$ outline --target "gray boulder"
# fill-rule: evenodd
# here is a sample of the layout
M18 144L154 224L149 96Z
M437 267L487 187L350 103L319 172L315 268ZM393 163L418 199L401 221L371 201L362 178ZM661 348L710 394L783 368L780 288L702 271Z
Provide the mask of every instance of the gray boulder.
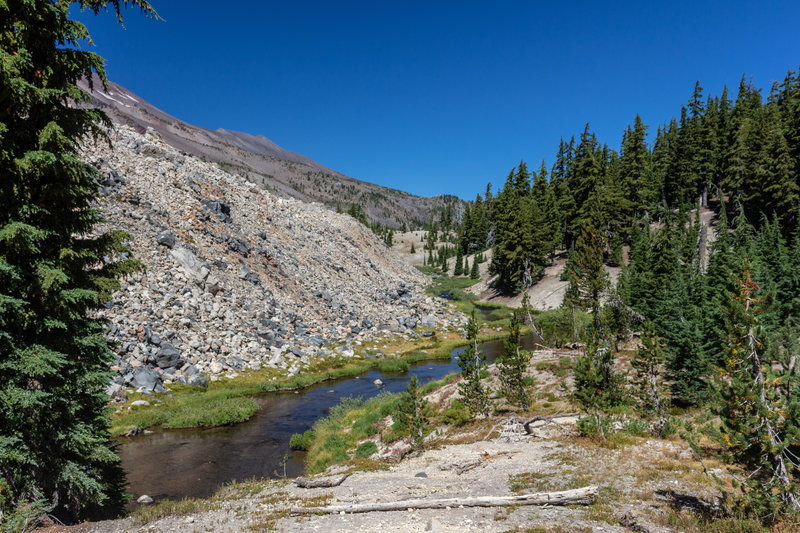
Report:
M165 246L171 249L175 246L176 238L175 234L169 231L162 231L157 237L157 241L159 245Z
M147 367L140 367L134 372L132 384L136 389L144 388L148 392L156 391L160 386L163 391L163 387L161 384L161 377L154 369Z
M181 352L170 343L165 341L161 345L160 349L156 355L156 363L161 369L174 368L180 361Z

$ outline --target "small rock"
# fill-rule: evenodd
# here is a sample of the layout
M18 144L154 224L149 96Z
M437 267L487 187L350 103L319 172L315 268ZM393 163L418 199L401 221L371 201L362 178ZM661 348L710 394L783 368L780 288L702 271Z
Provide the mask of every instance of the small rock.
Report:
M131 403L131 406L149 406L150 404L148 401L144 400L136 400Z
M423 471L424 472L419 472L415 474L415 477L422 478L426 478L428 477L426 473Z
M158 244L165 246L168 248L172 249L176 242L176 237L174 233L167 231L163 231L158 235L157 240Z
M151 504L155 501L149 495L143 494L145 495L141 495L137 500L137 503L142 504Z

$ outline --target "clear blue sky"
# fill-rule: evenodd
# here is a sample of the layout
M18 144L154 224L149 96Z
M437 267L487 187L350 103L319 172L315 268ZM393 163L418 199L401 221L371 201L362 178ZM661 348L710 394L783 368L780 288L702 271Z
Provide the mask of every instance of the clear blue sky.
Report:
M181 120L211 129L222 128L264 135L278 144L350 176L423 195L450 193L471 199L490 181L497 186L522 157L536 169L544 156L551 165L559 138L577 135L588 121L601 141L617 148L624 128L639 112L652 131L678 112L699 79L706 90L718 95L725 83L734 90L744 72L764 89L800 65L800 2L647 2L563 2L375 1L363 2L150 0L165 21L147 20L131 9L126 15L126 31L114 24L112 15L81 15L96 42L96 51L106 58L109 77Z

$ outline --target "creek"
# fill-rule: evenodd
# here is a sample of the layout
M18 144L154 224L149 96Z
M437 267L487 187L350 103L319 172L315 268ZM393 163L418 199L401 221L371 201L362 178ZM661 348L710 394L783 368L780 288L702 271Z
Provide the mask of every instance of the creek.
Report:
M250 420L236 425L205 429L157 430L152 433L129 438L122 438L118 452L127 475L128 492L134 494L134 500L144 493L158 501L165 499L177 500L186 497L209 498L220 486L232 482L256 478L295 477L303 474L305 452L289 451L289 441L292 434L306 431L344 397L369 398L385 391L393 393L405 391L411 376L416 375L423 384L460 371L455 359L465 348L454 349L450 359L425 361L414 364L406 373L384 373L374 370L358 376L323 382L298 391L262 394L255 397L261 408ZM490 364L503 352L503 340L483 342L480 347ZM530 349L540 340L531 334L521 338L523 348ZM378 378L384 383L379 387L372 383Z

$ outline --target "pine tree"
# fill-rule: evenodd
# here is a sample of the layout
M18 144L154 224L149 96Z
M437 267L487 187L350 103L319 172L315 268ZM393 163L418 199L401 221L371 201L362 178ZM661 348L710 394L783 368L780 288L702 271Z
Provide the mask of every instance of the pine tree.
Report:
M457 247L457 252L454 270L453 275L458 277L464 273L464 266L463 264L464 260L461 247L459 244Z
M113 359L102 321L92 317L118 285L117 278L137 267L135 260L120 260L128 237L120 232L93 233L103 216L93 205L96 195L95 170L78 157L79 143L104 137L110 123L103 112L70 103L86 103L90 97L76 85L82 77L90 81L94 70L105 84L102 58L84 49L89 34L83 25L70 19L70 2L0 2L0 92L3 102L0 111L0 279L0 496L3 514L29 502L46 501L46 509L66 522L97 514L101 506L118 510L122 500L122 473L108 431L105 388L111 376L108 365ZM121 22L121 6L136 5L147 16L157 16L145 0L82 1L80 5L96 14L110 7Z
M501 392L510 404L518 407L525 411L529 408L530 400L525 387L524 374L527 369L530 354L520 349L520 328L521 322L519 310L514 310L511 315L509 326L509 336L504 342L504 353L497 363L497 367L500 373L499 378L501 386Z
M649 321L643 326L642 343L637 349L635 356L631 361L631 365L636 373L635 383L637 388L635 392L639 413L648 418L655 417L656 421L653 426L653 435L660 437L666 424L666 408L664 379L665 375L664 365L666 359L661 340L656 336L653 324Z
M614 358L612 350L597 336L597 332L593 331L587 340L584 354L577 359L574 372L574 386L573 397L592 418L594 426L605 441L605 435L603 415L610 409L620 404L623 400L622 385L622 377L614 371Z
M479 263L476 257L473 257L473 261L472 266L470 270L470 279L475 280L481 279L480 278Z
M797 484L800 474L797 455L800 451L800 406L797 401L797 395L800 390L800 379L789 365L773 365L772 361L765 359L762 332L758 322L759 302L755 295L759 288L752 279L750 265L746 262L744 266L738 294L730 299L728 322L728 340L726 352L717 380L718 403L717 412L721 420L721 433L720 444L733 459L745 467L746 478L742 481L745 489L743 504L769 524L789 512L800 512Z
M415 448L419 448L423 443L425 430L429 424L428 417L424 414L428 403L424 396L423 390L416 375L413 374L407 386L407 391L401 396L397 411L394 416L399 426L408 428L410 434Z
M462 379L458 387L463 401L469 410L472 416L481 415L488 416L491 411L491 404L488 397L488 391L481 381L481 369L486 365L486 356L478 349L477 338L479 329L473 311L472 315L468 321L466 327L467 347L458 357L457 362L461 370Z
M599 315L601 298L608 285L608 277L603 264L603 253L606 243L600 229L600 211L598 203L593 203L579 237L572 255L572 266L569 273L569 279L570 283L567 294L568 298L580 307L590 310L594 317L596 327L602 336L602 329Z

